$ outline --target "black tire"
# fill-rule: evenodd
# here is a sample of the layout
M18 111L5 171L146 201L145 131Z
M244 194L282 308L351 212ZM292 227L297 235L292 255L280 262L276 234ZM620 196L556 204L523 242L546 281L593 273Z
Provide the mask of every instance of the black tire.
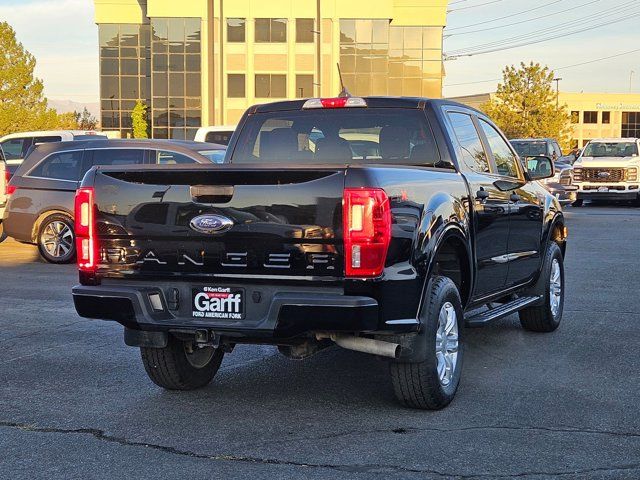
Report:
M50 263L57 264L65 264L73 262L76 256L75 237L73 220L69 217L63 214L53 214L48 216L41 222L36 240L39 251L43 259ZM55 233L58 225L62 225L66 228L57 240L59 243L50 243L50 236ZM47 247L48 246L54 251L49 251Z
M404 405L412 408L434 410L440 409L448 405L453 399L459 384L461 373L463 356L464 322L463 311L460 297L457 287L448 277L433 277L426 291L420 316L423 329L420 336L426 343L426 357L424 361L411 363L395 362L390 364L390 373L395 394L398 400ZM438 370L438 356L436 352L436 337L440 323L439 318L442 310L448 304L453 307L456 317L458 335L456 360L449 380L446 384L441 380Z
M4 229L2 221L0 221L0 243L2 243L7 237L6 232L5 234Z
M571 205L574 207L582 207L584 202L584 200L582 199L576 199Z
M544 289L544 301L542 305L527 308L519 312L520 323L525 330L536 332L551 332L557 329L560 324L562 317L564 302L564 294L565 288L563 258L562 253L559 247L555 242L551 242L548 247L546 253L540 280L541 290ZM554 263L556 261L559 269L560 283L560 288L557 308L552 308L552 294L551 277L554 273Z
M163 348L156 348L140 347L141 355L144 367L149 377L156 385L169 390L191 390L201 388L209 384L217 372L221 364L224 354L221 348L205 347L199 349L189 342L182 341L169 335L168 345ZM195 353L188 354L187 350L191 350ZM199 355L199 357L192 357L192 355Z

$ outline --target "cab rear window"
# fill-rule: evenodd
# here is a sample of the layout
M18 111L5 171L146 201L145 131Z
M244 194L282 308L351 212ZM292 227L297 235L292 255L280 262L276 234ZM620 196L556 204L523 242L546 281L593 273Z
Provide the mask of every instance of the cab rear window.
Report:
M251 163L260 162L314 164L332 164L373 163L437 166L449 167L441 162L434 138L423 111L415 109L383 108L336 108L311 110L259 113L250 116L241 133L236 147L231 157L231 163Z

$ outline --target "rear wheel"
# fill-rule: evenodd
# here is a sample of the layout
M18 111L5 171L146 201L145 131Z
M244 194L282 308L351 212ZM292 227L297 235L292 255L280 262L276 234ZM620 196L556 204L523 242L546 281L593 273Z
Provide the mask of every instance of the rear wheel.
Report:
M193 342L183 341L169 335L167 347L161 348L140 347L144 367L149 377L156 385L169 390L191 390L203 387L209 384L217 372L221 364L224 354L221 349L212 347L197 347Z
M75 258L75 238L73 224L72 220L65 215L59 214L52 214L45 218L42 222L39 229L37 240L38 248L41 255L47 262L57 264L71 263Z
M435 410L443 408L453 400L460 380L463 354L462 345L464 320L460 296L457 288L453 281L445 277L434 277L424 299L421 316L423 341L427 342L426 349L426 357L424 361L413 363L391 363L391 376L395 394L402 404L414 408Z
M523 328L530 331L539 332L550 332L556 330L560 324L562 317L564 302L564 272L562 252L556 243L552 242L548 247L542 272L542 280L545 287L544 304L527 308L519 312L520 321Z

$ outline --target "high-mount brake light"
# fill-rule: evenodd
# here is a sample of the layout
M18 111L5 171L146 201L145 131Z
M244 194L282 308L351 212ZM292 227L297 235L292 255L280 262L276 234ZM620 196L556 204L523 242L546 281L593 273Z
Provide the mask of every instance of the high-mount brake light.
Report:
M377 188L346 188L343 194L343 219L345 262L345 276L350 277L376 277L382 274L391 237L391 212L389 199L384 190Z
M307 100L302 107L304 109L317 109L326 108L324 109L341 108L367 107L367 103L363 98L355 97L336 97L334 98L315 98Z
M95 230L94 189L90 187L86 188L81 188L76 191L74 212L75 216L75 230L76 240L77 262L79 270L86 271L95 271L97 264L97 248Z

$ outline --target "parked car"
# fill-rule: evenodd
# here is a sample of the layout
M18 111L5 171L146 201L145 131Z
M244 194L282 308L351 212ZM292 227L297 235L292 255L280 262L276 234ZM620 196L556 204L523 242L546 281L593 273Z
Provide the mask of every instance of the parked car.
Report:
M222 167L180 165L162 170L149 166L100 166L86 173L76 197L76 225L80 284L72 289L75 306L79 316L117 321L124 326L126 345L140 347L145 371L155 383L167 389L188 390L208 385L220 366L224 354L240 343L274 344L287 357L302 359L331 344L388 358L396 397L408 407L440 409L452 400L459 384L467 326L479 326L517 312L524 329L548 333L560 326L565 291L563 263L567 233L560 204L536 181L554 175L552 159L539 157L539 170L527 172L514 150L492 121L479 111L449 101L417 98L339 98L286 101L251 107L240 122ZM360 156L342 134L375 134L379 156ZM316 139L313 152L308 142L312 132Z
M554 161L555 173L553 177L540 181L549 192L557 198L562 205L573 203L576 199L576 193L577 187L571 183L572 175L571 169L574 158L573 155L563 156L562 151L557 141L551 138L524 138L520 139L511 139L510 143L523 160L534 163L531 165L537 165L536 157L541 156L545 156L550 158Z
M562 151L557 140L550 138L522 138L518 139L511 139L510 142L513 147L522 158L526 157L547 156L555 160L563 156Z
M633 138L616 139L594 139L587 144L573 166L573 179L578 188L575 206L582 206L584 199L597 200L629 200L640 202L640 180L638 173L640 166L640 140Z
M210 165L224 157L224 146L198 142L147 140L87 140L82 141L50 143L41 145L34 149L18 169L9 183L9 199L3 221L6 234L22 242L36 244L43 258L52 263L67 263L73 260L76 253L73 228L74 194L84 174L92 167L98 165L116 165L145 164L162 165L202 163Z
M228 145L231 137L236 127L234 126L208 126L206 127L202 127L197 130L194 140L196 141L214 143L224 145Z
M10 175L6 163L5 157L1 146L0 149L0 243L6 239L6 235L3 227L2 220L7 200L7 192Z
M40 131L24 132L9 134L0 138L0 147L2 147L5 153L9 170L13 173L22 162L32 147L42 143L69 141L89 139L105 139L108 137L98 132L92 131L62 130L60 131Z

